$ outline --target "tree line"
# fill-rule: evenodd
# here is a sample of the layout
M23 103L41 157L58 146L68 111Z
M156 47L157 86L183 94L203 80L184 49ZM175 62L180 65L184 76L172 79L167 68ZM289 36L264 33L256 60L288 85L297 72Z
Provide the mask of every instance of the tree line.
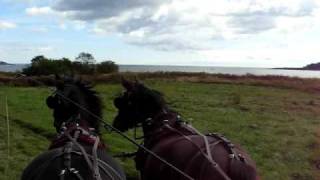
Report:
M75 61L72 61L67 58L55 59L49 59L42 55L34 57L31 61L31 65L23 69L22 72L27 75L40 75L61 74L84 74L88 75L97 74L105 74L109 73L118 72L119 66L114 62L109 60L98 63L96 61L92 54L88 53L82 52L75 59Z

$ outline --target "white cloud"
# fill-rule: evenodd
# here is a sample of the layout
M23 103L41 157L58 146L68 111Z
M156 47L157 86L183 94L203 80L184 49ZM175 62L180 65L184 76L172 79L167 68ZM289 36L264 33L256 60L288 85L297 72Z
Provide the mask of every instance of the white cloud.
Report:
M289 43L296 43L298 38L304 38L304 34L320 32L320 28L318 24L320 16L320 1L312 0L233 0L221 0L217 1L205 0L121 0L100 1L96 0L60 0L50 7L37 7L31 8L26 12L31 15L43 15L50 14L58 16L61 29L72 27L77 30L89 29L90 32L100 35L116 35L126 42L138 46L149 47L157 50L168 51L185 51L198 53L203 59L227 62L231 64L242 60L254 64L260 62L265 65L272 62L278 65L282 65L278 59L286 59L285 64L301 60L305 57L316 58L314 51L310 51L314 46L307 48L298 43L295 47L288 48Z
M54 47L48 45L46 46L41 46L32 48L31 51L33 51L41 53L45 53L50 52L54 50Z
M45 44L39 44L30 42L26 43L14 41L15 42L2 42L0 45L0 57L10 60L15 59L19 59L25 61L23 62L28 62L31 58L39 54L48 55L54 51L55 49L53 46Z
M315 62L320 59L317 43L310 43L306 44L303 42L301 42L304 47L303 50L299 44L290 44L282 47L278 46L274 47L270 46L258 47L251 47L229 48L219 49L198 51L197 53L205 60L205 64L209 65L232 66L258 67L301 67L305 65L310 63Z
M54 10L62 12L67 12L69 17L74 19L83 20L91 20L107 18L120 15L124 12L133 10L146 7L147 8L156 8L160 5L167 2L172 0L134 0L136 1L128 0L109 0L105 1L95 0L80 0L82 1L74 0L59 0L53 7Z
M35 7L27 8L26 11L27 14L33 16L51 15L55 13L52 9L51 7L47 6L45 7Z
M54 48L52 46L48 45L40 45L30 44L32 45L28 44L28 45L26 44L16 43L15 47L11 47L12 49L12 51L14 51L18 52L19 51L23 53L28 53L41 54L50 52L54 50ZM10 43L9 46L10 48Z
M273 30L277 30L286 33L291 29L301 25L304 20L312 17L319 6L313 0L269 0L271 1L258 0L254 1L250 0L229 1L225 0L214 2L210 0L201 0L197 1L191 0L156 1L142 0L133 2L128 0L103 2L86 0L81 3L73 0L72 1L60 0L54 7L55 10L65 13L65 18L90 22L94 24L92 31L98 34L120 34L125 41L132 44L142 46L148 46L160 50L198 50L202 49L215 48L215 44L224 40L226 41L244 36L244 37ZM312 20L308 26L312 26Z
M18 27L17 26L15 23L7 21L0 20L0 30L11 29Z

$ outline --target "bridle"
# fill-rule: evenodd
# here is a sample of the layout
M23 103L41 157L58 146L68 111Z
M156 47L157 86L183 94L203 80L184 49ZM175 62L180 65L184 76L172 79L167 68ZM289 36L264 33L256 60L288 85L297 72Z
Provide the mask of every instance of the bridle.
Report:
M139 140L144 139L148 137L158 133L158 131L154 132L153 132L150 134L144 134L141 136L137 137L137 133L136 132L138 128L150 127L150 126L154 125L156 119L162 115L163 114L167 114L167 110L166 109L162 109L159 113L156 114L153 118L149 117L144 120L143 122L139 123L135 120L134 133L134 138L135 140Z

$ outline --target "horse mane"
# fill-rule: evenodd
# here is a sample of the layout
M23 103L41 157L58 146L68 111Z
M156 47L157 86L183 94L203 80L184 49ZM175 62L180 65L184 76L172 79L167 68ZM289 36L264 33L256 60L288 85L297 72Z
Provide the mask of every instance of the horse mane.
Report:
M92 85L88 83L86 83L80 80L79 80L75 82L75 85L79 88L81 92L83 92L85 96L85 100L87 103L87 110L100 118L102 118L102 114L103 104L101 99L99 96L98 92L95 90L94 90ZM87 119L85 119L92 127L96 129L97 133L101 132L100 131L100 124L98 119L89 114L85 112L86 116L84 117Z
M163 93L160 92L160 91L153 89L147 87L142 84L139 83L138 85L137 96L139 96L139 98L143 98L141 99L147 100L148 103L150 103L150 106L155 106L155 108L163 109L163 108L167 109L167 102L165 100Z
M158 105L163 106L161 107L166 106L167 103L166 102L164 98L163 92L162 94L160 91L158 91L153 89L145 88L149 90L146 91L146 94L150 95L150 97L152 97Z

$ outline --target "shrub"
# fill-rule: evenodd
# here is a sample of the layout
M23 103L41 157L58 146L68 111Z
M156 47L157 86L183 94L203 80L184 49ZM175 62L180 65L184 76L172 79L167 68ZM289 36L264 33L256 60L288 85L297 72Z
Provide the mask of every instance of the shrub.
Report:
M49 59L41 55L39 56L34 57L31 61L31 65L27 67L22 70L23 73L29 76L35 76L55 74L69 74L67 75L76 74L80 74L91 75L97 73L101 73L105 74L109 73L118 72L118 65L114 64L116 63L112 61L105 61L98 64L91 63L91 61L89 64L89 60L93 60L93 56L91 54L87 54L81 55L81 53L77 59L81 59L81 61L75 61L73 62L66 58L58 59Z
M110 61L104 61L99 64L97 64L97 73L101 73L105 74L110 73L118 72L118 68L119 69L117 64L114 63L116 62Z
M72 67L73 73L78 74L85 74L87 75L94 74L96 70L95 69L95 65L93 64L84 63L77 61L73 62L72 63Z
M65 58L60 59L56 60L52 59L49 59L43 56L37 56L31 60L31 66L29 66L23 69L22 72L27 75L41 75L60 74L68 74L72 73L72 63L69 59Z

